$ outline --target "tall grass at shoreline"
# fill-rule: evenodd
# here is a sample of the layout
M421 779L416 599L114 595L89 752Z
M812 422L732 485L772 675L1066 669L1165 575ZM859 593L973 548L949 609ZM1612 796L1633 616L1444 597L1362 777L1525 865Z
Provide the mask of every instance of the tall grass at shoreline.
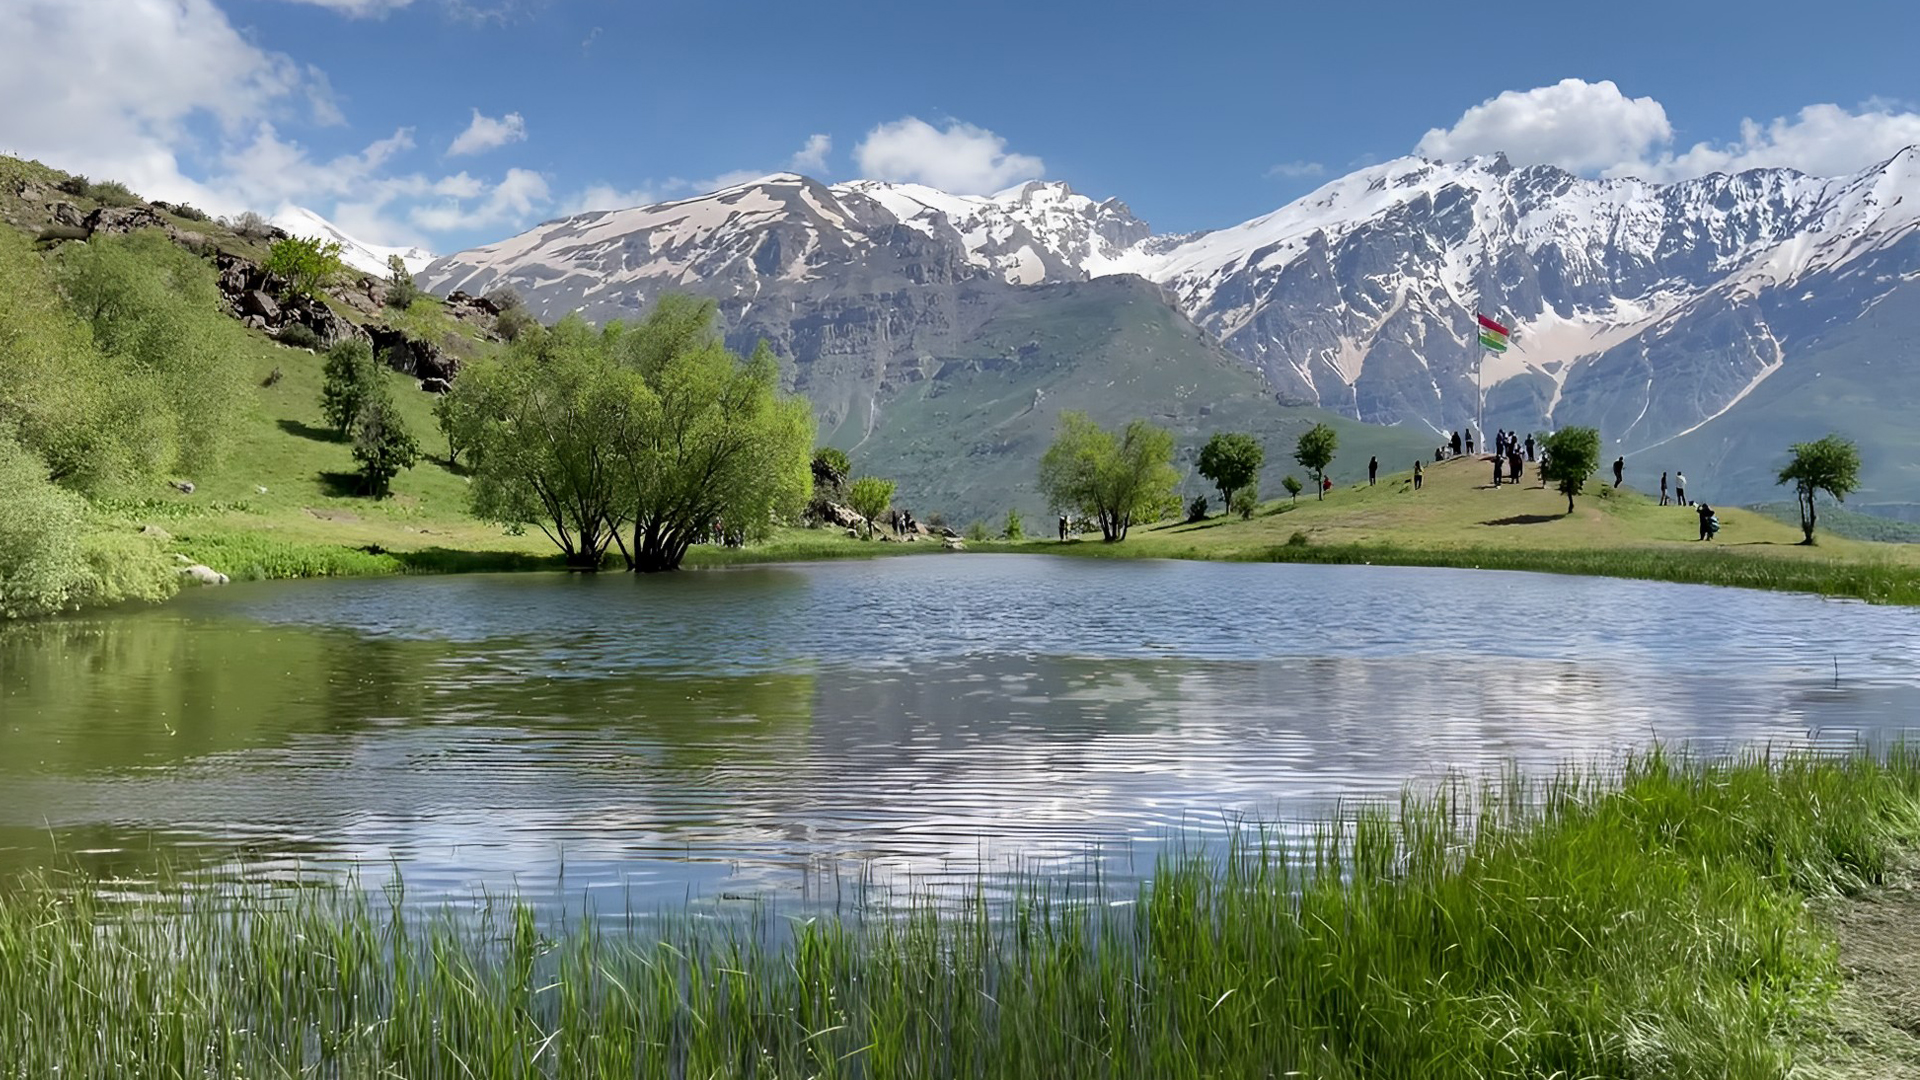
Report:
M728 923L683 916L622 928L617 921L550 922L512 899L429 915L346 886L269 892L243 885L127 901L107 882L40 877L0 891L0 1076L817 1077L1777 1077L1822 1048L1825 1007L1839 980L1833 943L1803 902L1810 895L1867 888L1920 833L1920 756L1900 748L1882 757L1779 757L1700 765L1655 751L1612 775L1576 771L1530 785L1515 779L1472 805L1444 793L1326 823L1292 840L1256 829L1215 857L1168 857L1131 905L1090 902L1036 886L1009 899L921 905L903 915Z

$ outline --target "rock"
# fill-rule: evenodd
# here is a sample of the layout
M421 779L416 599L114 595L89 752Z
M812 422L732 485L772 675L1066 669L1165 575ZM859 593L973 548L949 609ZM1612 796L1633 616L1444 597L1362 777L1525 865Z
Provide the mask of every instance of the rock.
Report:
M230 580L227 575L216 571L202 564L192 564L182 568L179 572L183 575L198 583L206 585L227 585Z
M850 508L829 502L825 509L826 516L825 520L832 524L848 527L863 527L867 524L866 519Z
M450 382L443 378L424 378L420 382L420 389L424 392L435 394L444 394L450 390Z
M445 303L450 308L465 308L494 319L501 313L499 306L485 297L477 297L457 289L446 298Z
M75 228L85 229L84 216L80 210L72 203L63 200L52 203L49 208L51 212L53 223L60 225Z
M858 539L862 535L859 529L849 527L846 530L846 535L850 538Z
M145 204L125 207L100 207L85 215L82 224L91 233L129 233L143 228L156 227L172 231L170 223Z
M189 481L176 481L169 482L172 487L184 494L192 494L195 490L195 485Z
M949 536L942 539L946 550L953 551L962 551L966 550L964 541L958 537L954 536Z
M280 314L280 306L265 292L258 289L251 289L244 293L240 300L239 309L243 314L258 316L270 324L278 321Z
M456 359L445 354L434 344L409 337L404 332L386 327L371 326L365 329L377 358L391 368L424 380L431 378L451 382L459 364Z
M183 565L191 565L193 561L183 554L175 553L171 557L178 563Z
M255 490L257 494L263 495L267 494L269 491L268 487L256 485Z
M141 526L139 535L156 539L163 543L173 540L172 535L162 528L151 524Z
M258 315L246 315L240 319L243 326L251 330L262 331L264 332L267 328L267 323L265 319Z

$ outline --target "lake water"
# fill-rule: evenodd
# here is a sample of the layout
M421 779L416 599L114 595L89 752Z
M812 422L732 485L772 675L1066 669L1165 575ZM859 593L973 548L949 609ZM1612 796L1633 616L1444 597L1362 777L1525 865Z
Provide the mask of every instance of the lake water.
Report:
M413 897L506 888L649 908L759 896L801 904L842 901L852 889L945 886L1007 871L1102 878L1123 890L1175 833L1204 844L1242 817L1301 822L1348 800L1390 796L1407 783L1607 759L1656 739L1703 748L1888 740L1920 725L1920 612L1800 596L1628 581L1428 569L1219 564L1006 556L937 556L686 573L664 577L516 575L242 585L193 592L164 607L20 627L0 635L0 873L75 860L109 872L324 873L358 862L375 878L400 867Z

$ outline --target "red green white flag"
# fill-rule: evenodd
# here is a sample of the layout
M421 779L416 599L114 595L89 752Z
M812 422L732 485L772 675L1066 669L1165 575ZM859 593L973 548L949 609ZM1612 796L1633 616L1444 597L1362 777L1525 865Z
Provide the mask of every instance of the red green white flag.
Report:
M1497 352L1505 352L1509 345L1510 331L1507 327L1484 315L1475 314L1480 327L1480 343L1485 348Z

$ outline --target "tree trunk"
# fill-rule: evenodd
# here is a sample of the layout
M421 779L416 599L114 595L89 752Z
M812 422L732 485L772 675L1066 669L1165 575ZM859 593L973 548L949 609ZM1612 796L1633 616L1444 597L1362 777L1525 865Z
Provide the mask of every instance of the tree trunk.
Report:
M1573 514L1575 509L1574 496L1571 492L1567 492L1568 504L1567 515Z
M565 565L567 570L571 572L597 572L600 567L599 553L582 548L567 552L565 556Z
M1321 471L1316 470L1315 476L1316 492L1317 499L1324 500L1325 485L1324 476Z
M1812 491L1802 495L1802 509L1803 545L1810 545L1814 543L1814 535L1817 518L1814 506L1814 499Z

